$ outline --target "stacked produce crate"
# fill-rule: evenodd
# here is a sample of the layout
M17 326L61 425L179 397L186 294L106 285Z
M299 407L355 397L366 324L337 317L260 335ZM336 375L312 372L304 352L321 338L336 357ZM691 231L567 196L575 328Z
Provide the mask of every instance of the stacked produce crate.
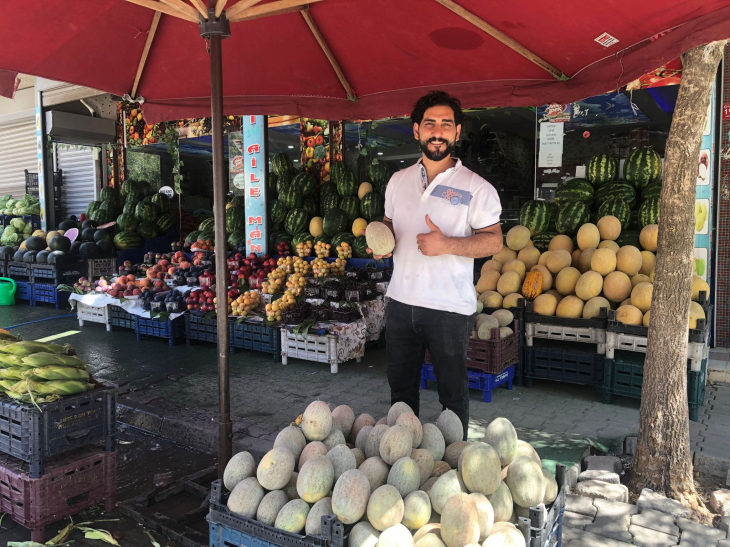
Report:
M22 341L0 330L0 391L0 510L31 531L32 542L44 543L45 526L102 502L107 512L114 509L116 484L115 433L116 388L96 383L86 370L86 365L76 357L71 347L48 343Z

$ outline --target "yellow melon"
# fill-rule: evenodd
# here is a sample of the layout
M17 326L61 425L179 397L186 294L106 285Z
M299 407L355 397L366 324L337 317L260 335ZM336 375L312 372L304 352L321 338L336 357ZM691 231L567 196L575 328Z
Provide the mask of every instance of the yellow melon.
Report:
M586 302L597 296L602 292L604 280L600 273L591 270L582 274L578 280L575 287L575 294L580 298Z
M323 217L313 217L309 224L309 231L311 236L316 237L322 235L323 231ZM360 235L362 234L357 234Z
M616 320L627 325L642 326L643 322L643 314L639 309L631 305L623 305L616 310Z
M582 253L583 252L579 249L575 249L572 253L571 258L572 259L571 264L572 267L578 268L580 257Z
M600 235L601 240L616 240L621 233L621 222L615 216L607 215L598 220L597 225Z
M629 297L616 306L615 307L617 308L621 306L624 306L631 305L631 298Z
M513 250L506 246L503 246L502 250L491 258L496 260L503 264L510 260L517 258L517 253Z
M488 270L482 274L477 283L476 288L477 292L481 294L488 291L492 291L496 290L497 284L502 274L494 270Z
M649 276L655 267L656 261L656 256L653 252L645 250L641 252L642 260L642 265L638 273Z
M653 284L649 283L640 283L631 290L631 304L642 312L642 314L650 310L651 304L653 288Z
M366 228L368 223L365 219L361 218L357 218L352 225L352 232L355 237L361 236ZM311 222L310 225L311 227Z
M531 235L529 229L524 226L518 225L511 228L506 235L506 243L509 248L515 251L518 251L526 247Z
M516 292L519 292L522 284L522 279L518 272L512 271L506 271L501 276L497 284L497 291L503 296Z
M530 239L527 244L526 247L534 247L534 244L532 240Z
M561 270L556 277L555 284L556 290L561 294L565 296L574 294L577 282L581 276L580 272L576 268L568 267Z
M557 303L558 303L565 297L559 293L556 289L552 289L548 291L547 290L545 294L549 294L553 295L556 299Z
M541 273L543 281L542 290L546 291L551 289L553 284L553 277L551 273L545 265L537 265L532 267L530 271L538 271Z
M645 282L651 282L651 281L648 275L641 274L637 274L632 277L631 278L632 286L634 287L640 283Z
M627 245L620 248L617 253L617 269L631 277L637 274L640 270L643 263L641 253L637 247Z
M642 324L644 325L642 326L649 327L650 325L650 311L647 311L644 315Z
M601 235L597 225L590 223L588 223L581 226L578 231L576 237L579 248L582 250L589 248L593 248L597 247L601 239Z
M700 301L700 293L703 292L705 300L709 300L710 288L707 282L706 282L700 277L696 275L693 275L692 286L692 301Z
M618 252L619 248L618 244L614 241L609 240L605 240L600 243L598 247L599 249L604 248L609 249L616 253Z
M586 302L583 311L583 319L590 319L601 316L601 309L605 308L606 315L611 308L610 303L603 297L598 296L592 298Z
M540 295L534 300L532 304L534 312L546 316L554 316L555 314L558 303L556 298L551 294L544 293Z
M591 258L591 269L604 276L607 275L615 270L617 261L615 253L611 249L602 248L596 249Z
M523 262L518 259L513 259L504 264L503 270L503 274L510 271L513 271L519 274L521 280L524 280L526 273L526 266Z
M623 301L630 296L632 290L632 286L630 278L625 273L617 271L615 271L608 274L605 279L603 289L604 295L609 301L617 303Z
M657 252L658 227L657 223L645 226L640 233L640 243L643 249L648 251Z
M364 183L361 183L358 189L358 199L362 199L365 195L372 192L373 191L373 187L371 183L367 182L362 182Z
M539 257L538 261L538 265L546 265L547 261L547 260L552 253L551 251L547 251L543 253Z
M576 296L570 295L562 299L558 304L556 314L558 317L569 318L581 318L584 306L584 302Z
M574 247L572 239L569 236L562 234L553 237L549 244L548 251L564 250L568 252L568 253L572 253Z
M572 260L570 252L566 250L559 250L550 251L546 264L547 268L554 274L556 274L564 268L570 267Z
M479 302L483 302L482 303L484 307L493 308L502 308L503 298L501 294L495 291L488 291L479 295Z
M533 247L524 247L518 254L517 259L523 262L527 270L531 270L533 266L537 264L541 254L537 248Z
M581 273L585 273L591 269L591 260L596 248L588 248L582 251L579 259L578 268Z
M696 302L690 302L689 329L697 329L697 321L701 319L706 319L706 315L704 310L701 305Z
M501 274L502 270L502 263L493 259L491 259L486 261L483 265L481 269L481 276L487 271L491 270L496 271Z
M519 301L525 299L522 295L518 293L511 293L504 297L502 306L507 309L514 308L519 306Z

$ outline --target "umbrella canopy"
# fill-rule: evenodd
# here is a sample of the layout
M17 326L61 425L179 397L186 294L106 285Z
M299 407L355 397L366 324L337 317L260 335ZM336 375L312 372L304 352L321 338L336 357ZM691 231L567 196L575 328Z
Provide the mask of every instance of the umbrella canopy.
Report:
M470 0L217 0L219 13L225 6L232 36L223 43L224 111L233 114L292 114L333 119L370 119L407 114L415 100L429 90L441 89L458 96L466 107L535 105L552 102L564 103L616 89L697 45L730 36L730 6L726 0L611 0L590 3L584 0L489 2ZM74 83L117 94L143 97L146 122L206 116L210 113L209 59L196 22L205 11L204 0L69 0L62 2L32 0L6 3L0 23L0 68Z

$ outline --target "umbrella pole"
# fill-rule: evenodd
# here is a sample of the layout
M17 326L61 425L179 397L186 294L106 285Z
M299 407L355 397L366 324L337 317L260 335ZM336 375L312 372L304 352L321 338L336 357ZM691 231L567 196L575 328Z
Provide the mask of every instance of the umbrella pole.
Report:
M222 63L221 40L230 34L227 21L223 13L218 21L214 15L214 9L210 9L208 21L201 20L201 36L207 38L210 56L213 174L215 229L216 250L215 255L216 277L217 350L219 397L218 467L218 476L222 479L225 468L232 455L232 425L230 415L229 350L229 337L227 293L228 276L227 259L227 241L225 225L226 217L225 213L227 188L227 181L224 177L223 94L222 85Z

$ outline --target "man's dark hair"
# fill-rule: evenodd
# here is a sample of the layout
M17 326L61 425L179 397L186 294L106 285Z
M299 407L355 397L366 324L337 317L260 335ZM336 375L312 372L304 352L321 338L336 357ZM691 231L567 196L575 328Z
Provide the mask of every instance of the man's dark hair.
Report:
M447 93L442 91L432 91L420 98L414 105L411 115L412 122L420 125L423 119L425 111L430 108L436 106L448 106L454 111L454 120L456 125L461 125L464 117L459 99L453 97Z

